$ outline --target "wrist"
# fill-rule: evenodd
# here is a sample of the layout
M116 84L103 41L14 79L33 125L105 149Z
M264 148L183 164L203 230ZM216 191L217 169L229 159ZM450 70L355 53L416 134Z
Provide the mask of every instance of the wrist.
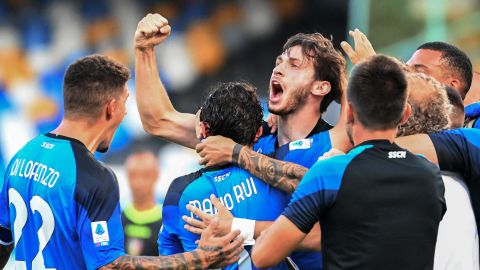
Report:
M142 47L144 46L135 46L135 53L146 54L154 54L154 46Z
M232 153L231 160L232 163L238 165L239 163L240 153L243 147L243 145L236 143L234 146Z
M231 231L238 230L240 230L241 234L239 235L243 238L244 242L244 245L254 245L255 243L254 237L255 229L255 220L252 220L240 218L233 218L231 226Z
M209 267L214 263L213 258L213 256L209 256L208 251L202 247L201 246L197 246L199 247L195 250L191 252L193 262L194 261L195 262L194 265L201 265L202 270L203 269L207 269Z

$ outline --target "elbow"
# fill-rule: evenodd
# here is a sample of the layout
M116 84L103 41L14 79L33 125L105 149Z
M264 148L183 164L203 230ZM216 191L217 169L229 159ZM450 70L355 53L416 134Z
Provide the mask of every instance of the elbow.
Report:
M256 268L266 268L273 267L279 263L279 261L277 262L274 257L271 253L269 254L263 250L259 250L254 248L251 255L252 261Z

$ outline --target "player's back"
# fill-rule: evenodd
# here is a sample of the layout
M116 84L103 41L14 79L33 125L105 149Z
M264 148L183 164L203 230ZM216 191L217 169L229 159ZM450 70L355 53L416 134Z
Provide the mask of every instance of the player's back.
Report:
M0 202L3 206L0 215L0 225L10 228L14 236L16 265L18 269L43 269L47 268L64 269L95 269L123 255L123 233L121 226L118 203L118 186L114 174L96 160L82 143L74 139L47 134L38 136L21 149L14 157L7 168L3 185L1 187Z
M219 198L223 205L227 207L235 217L256 220L268 220L273 221L278 217L289 202L290 195L272 187L260 180L252 176L244 170L235 166L230 166L219 170L205 170L201 176L186 187L180 199L179 206L181 215L191 215L184 207L188 204L193 205L205 212L210 214L214 214L214 208L209 198L211 194L215 194ZM246 246L246 251L242 254L239 262L227 269L255 269L250 259L250 246ZM194 242L199 236L186 232L180 234L180 238L186 251L194 249L196 246ZM282 263L273 269L286 269L285 263ZM185 224L182 219L181 228Z

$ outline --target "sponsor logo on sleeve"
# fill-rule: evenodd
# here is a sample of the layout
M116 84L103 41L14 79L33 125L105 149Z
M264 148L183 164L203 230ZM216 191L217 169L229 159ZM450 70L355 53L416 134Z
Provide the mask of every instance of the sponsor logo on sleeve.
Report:
M91 225L93 239L93 243L94 243L96 247L104 246L108 246L109 244L109 235L108 231L107 222L105 221L99 221L95 222L92 222Z

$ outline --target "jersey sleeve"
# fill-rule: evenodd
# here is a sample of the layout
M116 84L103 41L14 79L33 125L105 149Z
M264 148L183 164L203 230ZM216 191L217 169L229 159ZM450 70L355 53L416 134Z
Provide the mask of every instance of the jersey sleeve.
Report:
M166 195L165 202L162 212L163 219L163 223L162 228L159 233L158 241L159 255L170 255L179 253L184 252L181 242L178 237L179 231L178 223L181 218L179 212L178 205L168 204L168 202L173 201L175 197L179 195L173 191L169 190Z
M475 157L472 158L472 154L478 152L478 150L473 152L474 148L480 149L480 141L476 138L480 138L480 131L476 129L455 129L457 130L452 130L431 134L429 136L435 148L439 164L441 170L456 172L462 174L466 180L471 178L472 164L475 164Z
M312 228L316 222L320 221L324 212L334 204L340 186L344 171L346 166L344 161L346 156L337 156L329 159L317 162L305 175L294 193L289 204L282 214L298 227L298 229L307 234Z
M191 251L197 248L196 240L200 239L200 235L194 234L183 228L187 224L181 217L184 215L189 216L194 218L198 218L186 209L186 205L190 204L196 207L209 214L213 214L214 209L212 204L209 198L211 194L215 194L212 185L206 179L202 178L198 179L186 188L181 197L179 203L179 210L180 218L178 226L180 230L179 237L183 246L186 251Z
M75 191L76 211L77 220L76 229L84 258L88 269L96 269L107 264L124 255L124 236L119 203L119 193L118 184L114 175L109 169L108 175L98 175L102 178L94 179L87 181L79 180Z

